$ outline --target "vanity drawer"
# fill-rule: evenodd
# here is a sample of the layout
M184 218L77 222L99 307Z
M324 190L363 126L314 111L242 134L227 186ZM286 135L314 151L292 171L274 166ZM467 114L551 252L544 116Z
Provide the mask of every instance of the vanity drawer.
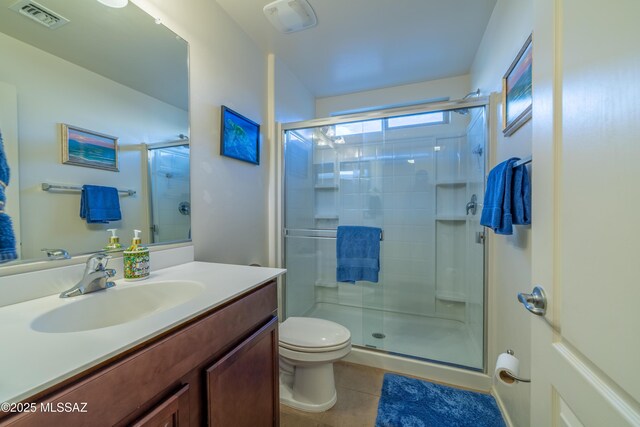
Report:
M86 412L25 413L14 417L0 420L0 426L31 426L54 425L74 426L131 424L150 412L176 391L188 384L187 392L191 407L189 414L192 425L199 425L206 415L206 409L200 407L203 391L198 379L205 368L273 319L273 313L277 307L277 297L276 282L272 281L220 307L166 333L152 342L143 344L128 354L119 356L109 361L108 365L88 374L81 374L73 379L73 384L50 389L47 398L37 400L38 406L42 403L55 407L65 403L86 403Z

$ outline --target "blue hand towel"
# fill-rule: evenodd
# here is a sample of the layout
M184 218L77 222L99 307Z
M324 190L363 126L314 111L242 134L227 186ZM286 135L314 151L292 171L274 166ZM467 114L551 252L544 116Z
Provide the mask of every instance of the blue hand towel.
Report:
M495 166L490 172L488 178L480 224L492 228L496 234L502 234L507 235L513 233L512 224L513 224L511 211L512 201L512 186L513 164L520 158L511 158Z
M357 226L339 226L337 229L337 241L336 245L337 261L337 281L353 283L360 280L366 280L372 282L378 282L378 275L380 268L379 257L380 259L380 240L382 231L381 228Z
M18 258L16 247L15 235L11 219L5 211L6 196L5 191L10 179L10 169L6 157L4 149L4 145L1 132L0 133L0 263L7 262Z
M119 201L118 192L116 188L90 185L83 185L81 197L80 217L86 219L87 223L107 223L110 221L117 221L122 219Z
M513 221L513 224L522 225L531 224L531 190L529 177L527 169L525 165L521 165L513 169L512 204L511 209Z

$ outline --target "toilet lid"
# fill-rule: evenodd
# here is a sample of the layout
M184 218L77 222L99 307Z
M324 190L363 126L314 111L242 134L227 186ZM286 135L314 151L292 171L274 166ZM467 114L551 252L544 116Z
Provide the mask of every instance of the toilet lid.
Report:
M279 342L302 348L322 348L340 346L350 340L350 331L345 327L334 322L316 318L296 317L290 317L279 326Z

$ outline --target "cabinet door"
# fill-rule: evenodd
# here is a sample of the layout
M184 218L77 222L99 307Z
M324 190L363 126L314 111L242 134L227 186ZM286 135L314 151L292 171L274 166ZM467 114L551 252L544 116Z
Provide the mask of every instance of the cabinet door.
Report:
M189 425L189 384L183 386L180 390L163 401L144 417L133 424L133 427L176 427L180 426L185 427Z
M277 427L279 423L279 376L277 317L269 322L218 361L206 371L208 411L209 427Z

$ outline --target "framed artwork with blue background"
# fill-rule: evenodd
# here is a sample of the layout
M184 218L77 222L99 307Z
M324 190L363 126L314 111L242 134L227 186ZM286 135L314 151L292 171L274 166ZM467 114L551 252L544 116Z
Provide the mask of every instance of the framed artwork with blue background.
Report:
M260 125L245 117L225 106L222 106L221 123L221 147L220 154L228 157L258 165L259 163L259 145Z
M516 57L503 78L503 133L506 137L511 135L532 117L532 36L530 35Z
M62 147L62 163L64 164L94 168L118 172L118 138L108 135L66 124L60 124Z

